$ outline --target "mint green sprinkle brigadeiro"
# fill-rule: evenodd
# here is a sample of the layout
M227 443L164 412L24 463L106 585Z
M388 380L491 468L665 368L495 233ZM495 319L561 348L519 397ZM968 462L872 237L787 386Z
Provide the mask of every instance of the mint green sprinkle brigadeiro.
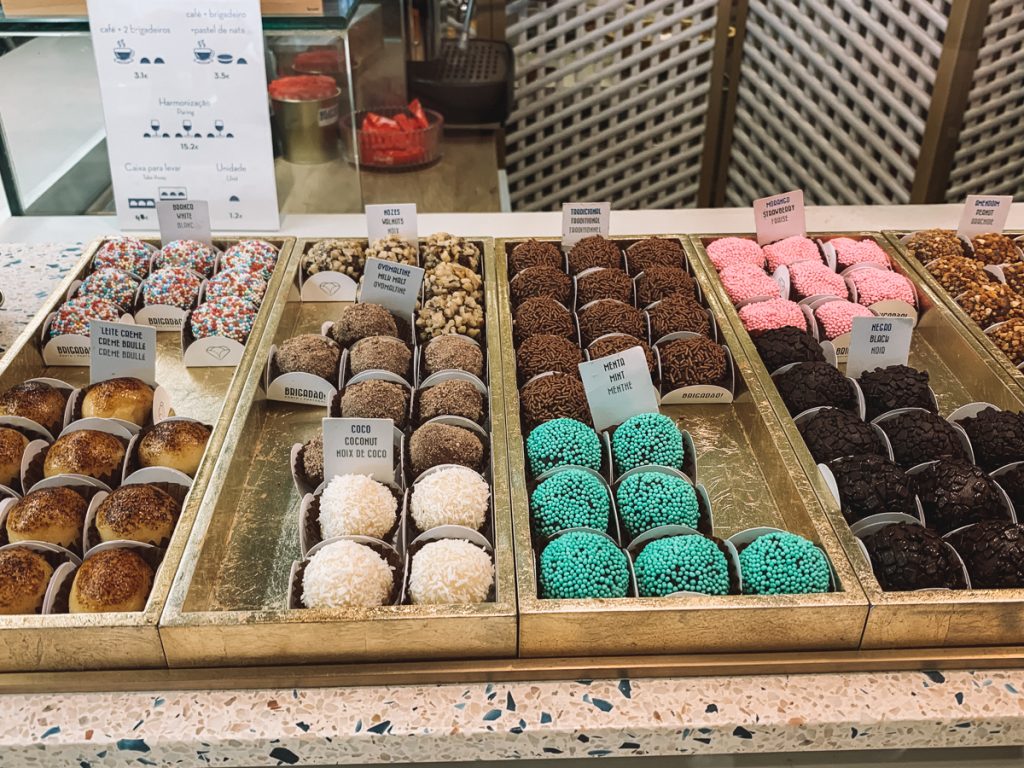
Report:
M782 532L774 532L760 536L739 553L743 590L747 594L802 594L826 592L829 588L829 567L824 553L810 541L798 535Z
M653 464L682 469L685 457L682 435L671 418L657 413L646 413L631 417L616 429L612 436L612 450L617 472L620 474L639 466Z
M588 426L576 420L567 418L559 418L544 423L534 429L526 439L526 454L532 475L536 476L556 467L574 465L597 470L601 469L601 444L596 432Z
M640 595L644 597L664 596L679 591L698 592L711 595L725 595L729 593L730 582L727 560L715 542L700 535L684 535L656 539L645 546L635 559L635 571Z
M623 479L616 491L616 499L621 517L630 540L647 531L663 525L683 525L696 529L699 521L699 507L697 495L693 486L683 478L659 472L640 472Z
M549 543L540 554L540 596L545 599L586 599L626 597L629 579L627 557L611 540L599 534L580 531L573 531L560 536Z
M542 536L549 536L569 528L587 527L602 531L608 528L611 504L607 488L596 476L579 469L566 469L541 482L534 490L530 497L530 510L536 533Z

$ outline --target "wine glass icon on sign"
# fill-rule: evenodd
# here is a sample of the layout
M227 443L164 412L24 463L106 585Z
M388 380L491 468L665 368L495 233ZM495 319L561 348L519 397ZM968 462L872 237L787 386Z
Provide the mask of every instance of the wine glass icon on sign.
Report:
M182 126L185 133L186 137L191 133L193 125L192 119L184 119L182 122Z

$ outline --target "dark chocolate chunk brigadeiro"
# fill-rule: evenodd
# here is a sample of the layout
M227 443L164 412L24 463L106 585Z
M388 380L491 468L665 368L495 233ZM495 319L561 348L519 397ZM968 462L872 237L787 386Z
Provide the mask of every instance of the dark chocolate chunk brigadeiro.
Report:
M900 513L915 515L917 511L908 477L900 468L883 456L871 454L851 456L837 460L829 465L835 478L840 497L842 511L848 523L853 523L872 515L884 513Z
M862 454L886 455L885 446L872 425L861 420L850 412L834 408L823 408L800 423L799 429L814 459L819 463L826 463L847 456Z
M894 416L879 424L888 437L893 450L895 462L906 470L919 464L944 458L968 459L967 455L959 436L953 426L936 414L915 410Z
M962 569L951 549L936 532L917 524L907 523L897 523L883 528L863 538L863 542L869 554L874 573L884 591L908 591L939 588L959 589L963 586Z
M833 366L824 362L804 362L795 364L791 369L774 377L775 384L791 415L795 416L809 409L821 406L828 406L853 412L856 407L855 395L848 379Z
M864 394L867 408L866 419L871 420L884 413L899 408L916 407L937 413L937 408L929 387L929 374L925 371L919 371L904 365L893 365L863 372L858 381Z

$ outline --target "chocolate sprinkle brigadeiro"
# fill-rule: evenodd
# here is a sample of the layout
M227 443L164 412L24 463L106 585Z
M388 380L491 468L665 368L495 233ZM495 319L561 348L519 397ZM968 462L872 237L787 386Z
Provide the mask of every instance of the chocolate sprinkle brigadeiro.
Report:
M710 323L706 311L694 298L685 294L677 293L662 300L647 310L650 320L652 341L656 342L668 333L688 331L710 336Z
M573 274L578 274L583 271L595 267L618 268L622 267L622 251L614 242L598 235L580 239L569 251L568 256L569 271Z
M854 523L869 516L882 513L902 513L913 515L917 512L908 477L899 467L880 455L856 455L834 461L829 467L835 478L840 497L842 512L848 523Z
M605 299L611 299L626 303L631 303L633 292L633 282L623 270L612 268L599 268L577 278L577 306L582 307L594 301Z
M578 377L561 373L554 373L532 379L522 389L520 395L521 408L528 430L542 423L560 418L570 418L591 425L591 418L584 388Z
M1024 460L1024 415L994 408L986 408L973 417L963 419L958 422L970 439L975 456L976 463L985 470L992 471L1007 464Z
M969 573L972 588L979 589L1019 588L1024 587L1024 526L1004 520L985 520L951 535L948 540L962 557Z
M372 379L347 386L343 391L340 403L342 418L375 418L392 419L399 430L405 427L408 408L409 394L407 388L397 383L376 379Z
M461 370L472 374L480 378L483 374L483 354L480 346L466 338L456 335L445 335L431 340L424 349L424 357L427 374L431 375L443 370Z
M663 377L666 388L673 389L686 386L719 384L726 374L727 360L723 348L706 337L679 339L661 345L660 350Z
M951 550L936 532L917 524L897 522L861 539L869 554L874 573L884 591L908 591L932 588L959 588L963 585L960 566Z
M806 362L795 364L792 368L776 376L774 382L791 415L795 416L811 408L822 406L830 406L850 411L856 409L856 400L848 379L839 372L835 367L824 362Z
M572 315L568 310L553 299L546 297L537 297L525 301L513 314L516 339L520 344L531 336L539 334L549 334L571 339L575 339L575 328Z
M581 336L584 344L588 344L599 337L609 333L624 333L637 337L644 335L645 331L643 312L628 304L610 299L605 299L590 304L577 313Z
M967 459L960 437L953 426L936 414L916 410L894 416L879 424L889 439L896 463L905 469L909 469L919 464L943 458Z
M927 524L942 534L984 519L1007 518L1008 514L997 487L984 471L966 461L944 459L927 466L910 477L912 490L916 493L921 501Z
M865 397L867 409L866 417L869 421L886 412L905 407L918 407L933 412L937 412L937 407L931 395L929 387L929 374L925 371L918 371L905 365L894 365L883 368L879 368L860 374L859 383Z
M526 381L542 373L550 371L579 376L578 364L583 361L582 352L574 343L565 338L548 334L539 334L528 338L520 346L516 354L517 367L521 380Z
M563 305L568 306L572 287L572 279L561 270L550 267L539 266L528 268L518 273L510 282L509 286L513 307L517 307L527 299L544 296L551 298Z
M588 349L592 360L620 353L630 348L637 346L642 347L650 371L653 376L656 370L656 365L653 351L649 344L641 339L625 334L618 333L607 335L596 340L589 345Z
M685 256L681 244L676 240L652 237L634 243L628 250L628 258L630 271L634 276L652 267L680 267L684 264Z
M691 275L681 268L675 267L654 266L644 270L636 279L637 298L639 306L646 307L653 303L678 293L690 298L696 298L696 283Z
M843 457L864 454L873 454L882 456L886 454L884 444L872 425L861 420L851 413L834 408L824 408L808 418L799 425L799 430L811 454L818 463L827 463Z
M781 328L762 331L751 335L753 343L767 370L772 373L787 364L801 362L825 362L824 353L819 343L809 334L791 326L786 326Z
M554 243L534 240L531 239L515 246L509 258L512 273L514 274L531 267L544 266L564 271L564 258L560 250Z
M319 334L303 334L283 341L277 352L277 364L282 373L297 372L304 372L336 383L341 350L335 341Z

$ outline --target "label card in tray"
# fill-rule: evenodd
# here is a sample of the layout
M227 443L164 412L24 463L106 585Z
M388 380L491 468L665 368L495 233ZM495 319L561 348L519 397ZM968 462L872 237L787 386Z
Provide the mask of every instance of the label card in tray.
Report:
M907 365L914 326L914 320L910 318L884 317L855 317L853 321L847 364L847 376L854 378L859 377L863 372L893 365Z
M642 413L657 412L659 408L659 395L652 382L645 354L641 347L632 347L620 353L578 364L595 428L600 431L623 422L632 416Z
M394 447L394 422L388 419L323 418L324 464L325 481L337 475L352 474L365 474L382 483L393 483L395 462Z
M425 272L422 268L373 258L368 258L366 262L359 298L360 302L379 304L395 314L407 319L411 319L420 295L420 291Z
M372 242L394 235L415 243L418 237L417 206L413 203L401 203L399 204L373 205L365 205L365 211L369 241Z
M961 236L972 238L981 234L1002 232L1013 201L1013 196L967 195L957 232Z
M758 244L763 245L794 236L806 235L806 228L804 206L804 198L802 190L794 190L789 192L755 200L753 206Z
M208 201L202 200L190 200L188 201L161 201L157 203L157 211L161 236L161 242L165 245L176 240L192 240L212 245L212 233Z
M134 377L152 385L156 384L157 333L155 328L132 324L123 324L94 320L90 324L90 382L94 383L121 377Z
M607 202L598 202L592 203L585 202L581 203L563 203L562 242L564 246L572 246L580 240L590 236L608 236L610 229L610 216L611 204Z

